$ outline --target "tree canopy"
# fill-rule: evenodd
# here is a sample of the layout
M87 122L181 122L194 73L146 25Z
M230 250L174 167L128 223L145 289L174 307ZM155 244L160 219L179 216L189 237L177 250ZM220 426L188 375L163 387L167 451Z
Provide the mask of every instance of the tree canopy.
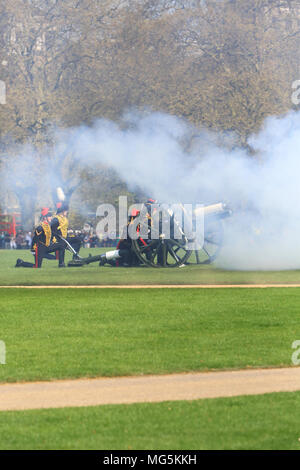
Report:
M2 168L6 161L16 159L16 166L20 166L20 158L26 168L26 158L20 154L20 144L34 146L36 162L35 179L24 186L23 181L11 180L10 187L22 205L22 197L29 192L28 211L38 202L39 194L29 190L41 176L46 165L50 172L54 171L70 195L79 190L78 176L82 184L87 175L71 164L73 173L68 170L71 155L62 154L46 162L41 161L42 147L51 142L53 125L67 127L90 123L96 118L108 118L117 121L128 108L159 110L185 118L194 124L218 131L235 131L243 144L249 134L259 129L266 116L283 114L291 108L292 83L299 78L300 0L212 0L208 1L174 0L8 0L0 3L0 79L5 82L7 91L6 104L0 106L0 154Z

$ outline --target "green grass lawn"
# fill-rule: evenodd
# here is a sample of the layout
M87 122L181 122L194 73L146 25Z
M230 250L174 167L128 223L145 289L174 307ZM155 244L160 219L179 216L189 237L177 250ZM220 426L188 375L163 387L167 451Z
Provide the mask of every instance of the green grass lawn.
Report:
M9 412L0 412L0 449L88 449L133 450L142 449L146 450L183 449L197 450L210 449L249 449L300 450L300 428L299 424L300 406L300 392L280 393L257 396L211 399L186 402L180 401L148 404L119 405L95 407Z
M292 342L300 338L299 314L300 306L300 288L288 289L215 289L211 290L179 289L120 290L116 289L4 289L0 289L0 339L6 343L6 365L0 365L0 382L8 382L103 376L133 375L258 367L291 366ZM11 412L0 412L0 449L247 449L299 449L299 392L258 396L180 402L174 402ZM300 282L300 272L232 272L219 270L211 266L190 266L175 269L125 268L99 268L97 263L81 268L57 269L57 262L45 261L42 270L14 269L16 257L32 260L28 252L5 251L0 250L0 285L68 285L119 284L296 283Z
M6 342L7 356L7 365L0 365L0 381L41 380L72 377L114 376L171 372L291 365L292 342L300 338L299 314L300 306L300 289L210 289L206 290L184 289L173 290L155 289L148 290L88 289L45 289L0 289L0 339Z
M210 265L193 265L180 268L149 268L145 267L133 268L113 268L109 266L100 267L95 263L78 268L72 268L58 269L56 261L44 260L42 269L15 268L16 259L20 257L27 261L33 262L33 257L29 251L15 250L0 250L0 285L83 285L158 284L232 284L283 283L296 284L300 283L300 271L279 271L269 272L257 271L247 272L222 270ZM95 255L107 250L99 249L85 249L80 252L84 257L90 253ZM71 255L67 251L66 256L67 261L71 259Z

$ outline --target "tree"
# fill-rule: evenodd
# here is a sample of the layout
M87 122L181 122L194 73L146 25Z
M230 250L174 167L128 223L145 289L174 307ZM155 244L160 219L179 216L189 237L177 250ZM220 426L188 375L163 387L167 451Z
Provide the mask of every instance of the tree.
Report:
M161 1L82 0L8 0L0 5L0 79L7 83L7 104L0 107L0 157L3 161L2 168L18 198L26 219L47 191L53 200L56 186L62 185L69 197L75 197L84 181L85 173L70 148L54 150L53 125L61 128L76 126L82 123L90 125L95 118L103 117L119 121L124 111L131 108L159 110L184 117L199 127L203 126L221 132L234 130L244 146L248 136L259 128L266 116L282 114L291 108L291 83L298 78L299 62L298 46L300 29L300 6L298 0L233 0L197 2L187 0Z

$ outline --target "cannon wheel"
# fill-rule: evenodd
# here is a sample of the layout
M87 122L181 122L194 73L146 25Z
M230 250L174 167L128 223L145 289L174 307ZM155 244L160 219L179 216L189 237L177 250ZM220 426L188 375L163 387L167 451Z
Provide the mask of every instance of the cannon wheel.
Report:
M223 225L223 219L212 219L205 222L204 244L201 250L195 250L191 251L190 256L186 264L192 265L193 264L210 264L215 260L219 253L223 243L224 230Z
M132 241L133 249L140 261L145 265L155 267L178 267L184 264L191 255L191 251L185 248L185 243L183 240L165 239L161 237L157 240L149 240L145 241L140 239Z

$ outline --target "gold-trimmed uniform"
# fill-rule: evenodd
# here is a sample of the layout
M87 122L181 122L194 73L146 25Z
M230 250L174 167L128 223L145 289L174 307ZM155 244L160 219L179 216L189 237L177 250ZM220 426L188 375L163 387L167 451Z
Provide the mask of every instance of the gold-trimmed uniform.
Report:
M60 242L61 243L53 243L52 238L52 232L51 227L49 223L44 220L39 226L35 228L32 242L31 249L35 257L35 263L31 263L18 259L16 267L37 268L41 268L43 259L49 255L49 253L57 252L61 253L64 249L64 245Z
M48 222L42 222L42 224L38 226L35 230L33 239L32 244L32 248L34 248L35 247L37 242L38 242L48 247L50 246L52 235L52 231L50 226Z
M78 253L80 249L81 245L81 240L79 237L73 236L68 237L68 232L69 222L68 218L60 213L58 212L52 220L51 224L52 234L52 242L59 242L61 238L65 239L74 249ZM60 262L63 262L62 258Z

